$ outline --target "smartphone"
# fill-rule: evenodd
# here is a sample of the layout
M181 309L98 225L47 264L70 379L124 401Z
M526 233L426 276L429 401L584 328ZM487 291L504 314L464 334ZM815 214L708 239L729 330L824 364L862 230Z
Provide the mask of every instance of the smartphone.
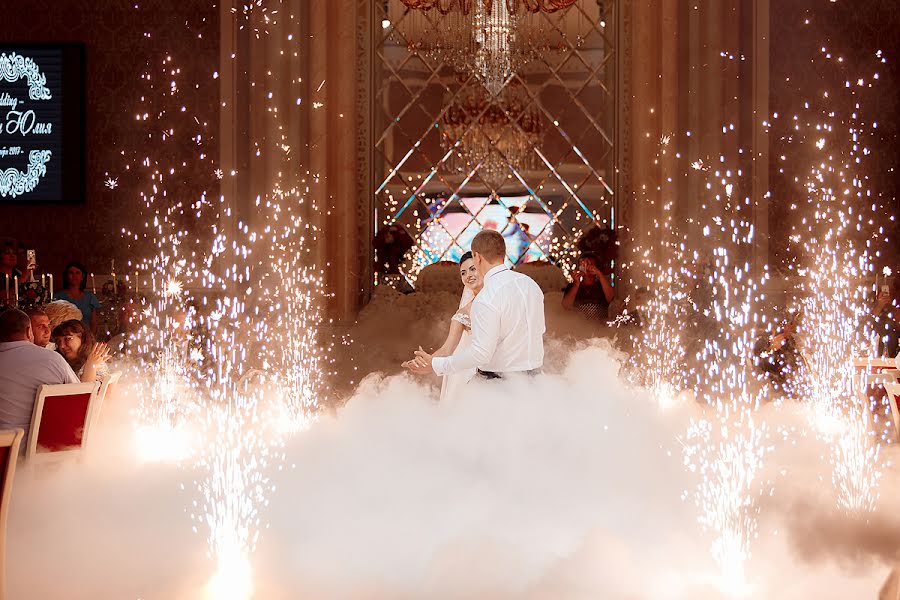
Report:
M33 270L36 265L36 253L34 249L30 249L26 251L27 270Z

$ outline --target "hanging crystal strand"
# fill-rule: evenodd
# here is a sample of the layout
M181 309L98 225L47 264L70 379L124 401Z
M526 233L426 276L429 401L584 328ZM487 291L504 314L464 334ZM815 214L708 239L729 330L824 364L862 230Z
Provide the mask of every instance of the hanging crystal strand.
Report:
M512 45L515 41L515 28L514 20L505 1L493 3L492 8L482 3L477 3L474 15L474 28L477 48L475 52L475 71L492 97L497 95L513 72L512 55Z

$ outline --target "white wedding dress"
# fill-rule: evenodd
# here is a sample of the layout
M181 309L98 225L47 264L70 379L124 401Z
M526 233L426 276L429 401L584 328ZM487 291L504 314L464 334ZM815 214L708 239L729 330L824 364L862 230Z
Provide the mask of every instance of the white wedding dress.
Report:
M465 327L459 342L453 353L454 355L468 348L471 342L471 323L469 315L461 310L472 302L475 296L471 290L464 288L458 310L451 319L460 323ZM442 377L440 401L452 400L459 392L475 375L475 368L465 371L449 374Z

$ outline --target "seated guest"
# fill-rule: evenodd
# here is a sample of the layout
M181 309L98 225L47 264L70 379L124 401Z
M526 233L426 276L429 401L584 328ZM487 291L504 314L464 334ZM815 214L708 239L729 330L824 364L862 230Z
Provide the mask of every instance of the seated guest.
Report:
M789 398L798 399L802 397L801 385L806 375L806 362L802 355L797 335L797 330L801 320L801 312L788 312L779 329L772 334L763 336L755 343L754 350L758 367L776 392Z
M19 254L16 246L12 241L7 240L0 249L0 277L7 274L11 280L15 276L22 280L23 278L23 272L18 268Z
M894 276L892 285L882 285L879 290L869 323L871 331L877 335L878 341L877 351L879 356L895 358L900 350L900 277Z
M49 318L49 324L52 336L52 330L65 321L72 320L81 320L82 316L80 309L70 302L63 300L55 300L45 305L43 309Z
M55 350L56 346L51 341L51 334L50 319L44 310L39 308L32 308L24 312L30 317L35 346L36 345L49 350Z
M105 363L109 357L107 344L94 341L94 337L80 320L70 320L62 323L53 330L52 335L57 347L56 350L76 373L82 382L92 382L108 375L109 371Z
M609 304L615 299L615 294L607 276L598 266L598 258L592 254L584 254L579 262L579 266L573 276L573 282L565 288L562 303L563 308L567 310L576 310L589 317L604 320L608 318L608 312Z
M40 385L49 384L77 383L78 379L72 369L61 356L54 352L49 352L33 343L33 336L30 317L18 309L11 309L0 313L0 429L23 428L27 433L31 421L37 389Z
M82 264L72 261L65 267L62 277L62 290L55 295L56 299L65 300L77 306L82 314L81 320L92 332L96 330L97 323L92 314L102 306L99 300L92 292L85 290L87 279L87 271Z
M6 242L0 249L0 294L4 294L0 299L0 304L12 305L15 301L14 284L16 276L20 282L23 280L23 273L17 268L18 258L17 248L12 243ZM7 289L9 297L6 297Z

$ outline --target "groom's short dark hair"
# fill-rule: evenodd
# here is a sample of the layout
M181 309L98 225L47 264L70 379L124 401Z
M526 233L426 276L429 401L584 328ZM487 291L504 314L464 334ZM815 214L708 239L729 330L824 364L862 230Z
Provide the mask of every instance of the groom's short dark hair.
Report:
M492 230L482 230L474 236L471 246L471 252L480 254L489 261L496 262L503 260L506 255L506 247L504 238L499 232Z

